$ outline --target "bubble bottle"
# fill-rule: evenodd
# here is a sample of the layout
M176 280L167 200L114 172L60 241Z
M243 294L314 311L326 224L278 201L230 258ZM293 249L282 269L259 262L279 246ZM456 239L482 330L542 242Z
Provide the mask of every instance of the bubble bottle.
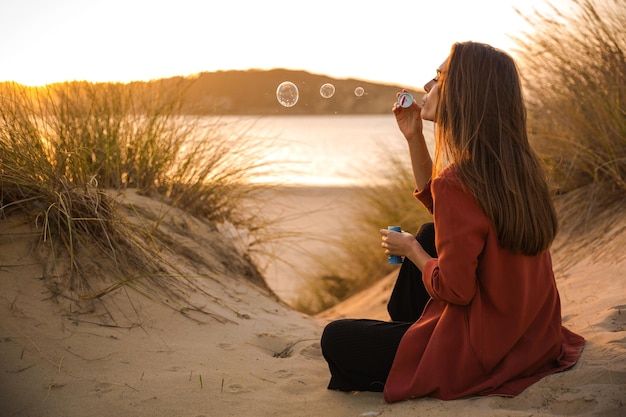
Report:
M401 256L391 255L388 258L388 263L391 264L402 264L403 261ZM388 226L388 230L389 230L397 232L401 232L401 226Z

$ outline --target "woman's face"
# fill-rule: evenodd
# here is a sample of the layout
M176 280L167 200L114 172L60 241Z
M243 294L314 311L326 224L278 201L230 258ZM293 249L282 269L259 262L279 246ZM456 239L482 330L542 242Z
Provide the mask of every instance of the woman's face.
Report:
M423 98L422 102L422 106L421 115L422 119L430 121L434 121L437 108L438 104L439 95L437 82L441 73L447 63L447 58L439 67L435 77L423 86L426 93Z

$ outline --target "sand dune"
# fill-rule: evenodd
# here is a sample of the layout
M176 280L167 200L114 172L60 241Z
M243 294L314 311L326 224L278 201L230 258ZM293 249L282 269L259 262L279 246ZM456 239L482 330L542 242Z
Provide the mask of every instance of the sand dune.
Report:
M98 300L77 301L51 295L49 283L42 279L42 267L32 250L31 226L12 220L0 220L0 416L258 416L358 416L365 415L404 416L626 416L626 254L626 215L604 221L602 230L613 238L598 245L589 242L582 253L580 242L559 241L554 263L562 300L565 324L588 340L580 362L572 370L547 377L515 398L481 397L446 402L427 398L387 405L379 393L340 393L326 390L329 373L320 351L319 338L325 322L340 316L386 318L385 303L394 278L393 274L363 293L314 318L296 312L265 288L228 273L199 281L199 290L188 294L193 304L203 306L201 310L187 310L185 315L123 287ZM325 225L319 213L315 218L303 216L297 220L305 227ZM319 193L318 199L330 198L330 194ZM326 219L332 224L332 210ZM604 258L601 253L614 253Z

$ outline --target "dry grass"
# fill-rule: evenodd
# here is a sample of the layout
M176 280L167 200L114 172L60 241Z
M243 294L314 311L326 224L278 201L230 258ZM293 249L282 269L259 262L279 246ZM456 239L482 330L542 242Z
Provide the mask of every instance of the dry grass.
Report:
M591 184L558 197L556 201L556 205L562 227L552 248L553 256L563 270L582 259L589 258L596 262L618 263L626 259L626 252L623 247L626 243L626 205L624 200L615 199L613 192L604 190L596 184ZM593 206L586 201L594 201ZM581 211L581 207L585 209L590 211Z
M164 91L157 85L135 85L74 83L52 85L42 89L31 89L12 83L1 85L0 123L0 216L4 218L16 215L23 216L39 230L38 254L43 254L44 274L55 294L69 297L98 298L121 287L131 287L144 295L168 304L185 305L185 291L194 286L194 281L180 271L167 254L173 252L189 256L188 246L174 244L164 219L173 208L181 207L198 218L211 231L221 224L244 229L251 235L247 243L253 246L255 237L268 238L260 232L269 224L256 212L239 210L242 199L250 201L264 186L248 181L252 175L262 175L264 167L255 161L262 160L263 147L256 138L245 137L246 131L225 132L217 127L221 122L217 118L209 126L199 126L196 119L179 115L181 91ZM206 244L217 254L213 265L206 265L209 271L224 268L224 261L257 283L264 285L262 277L246 254L235 251L227 256L228 249L233 249L233 242L217 239ZM124 202L125 191L130 189L163 201L163 213L140 213L136 206Z
M533 15L525 18L534 31L524 34L517 39L519 47L517 53L524 78L532 140L545 158L550 170L551 177L560 195L586 186L596 189L575 202L581 213L593 213L600 204L605 205L610 200L623 203L626 196L626 30L626 8L623 0L572 0L572 12L561 12L554 8L550 13ZM600 192L603 198L586 198ZM581 217L582 222L590 221L590 216Z

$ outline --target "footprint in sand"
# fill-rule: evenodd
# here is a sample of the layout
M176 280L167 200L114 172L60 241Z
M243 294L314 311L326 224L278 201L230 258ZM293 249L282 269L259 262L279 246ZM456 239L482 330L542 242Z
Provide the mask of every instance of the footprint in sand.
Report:
M217 346L218 347L222 349L230 351L235 350L235 347L232 345L228 343L218 343Z
M321 344L318 342L309 345L303 349L301 350L300 354L305 357L311 359L318 359L322 357Z
M98 383L94 389L94 392L97 397L101 397L106 394L112 392L113 392L114 388L112 383L104 382L100 382L102 383Z
M609 309L609 312L605 319L601 322L601 326L605 329L611 332L621 332L626 330L626 305L617 305Z
M246 388L239 384L232 384L227 386L224 390L224 392L225 392L233 394L240 394L252 392L250 390Z

